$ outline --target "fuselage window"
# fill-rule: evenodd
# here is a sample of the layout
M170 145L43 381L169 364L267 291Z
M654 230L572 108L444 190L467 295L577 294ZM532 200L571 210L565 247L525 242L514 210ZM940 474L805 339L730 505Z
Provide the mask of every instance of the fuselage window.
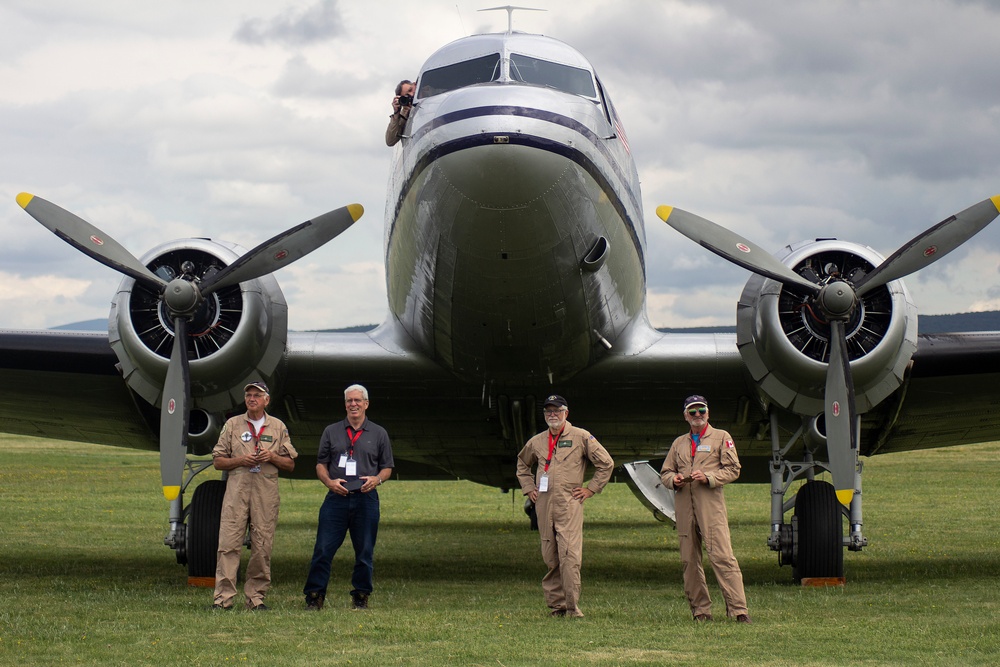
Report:
M463 87L495 80L500 77L500 54L492 54L486 56L426 71L421 75L418 98L426 98Z
M596 98L596 93L591 72L585 69L555 63L519 54L511 54L511 78L527 83L552 87L565 92L590 98Z

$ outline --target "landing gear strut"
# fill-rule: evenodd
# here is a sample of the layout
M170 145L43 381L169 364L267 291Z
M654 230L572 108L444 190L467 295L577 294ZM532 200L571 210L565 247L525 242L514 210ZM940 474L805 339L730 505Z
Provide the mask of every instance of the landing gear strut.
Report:
M768 540L768 546L779 554L779 565L792 565L794 580L805 583L840 584L844 583L843 546L853 551L859 551L868 544L863 534L861 478L862 465L858 461L855 470L855 489L849 509L838 502L833 484L815 479L816 470L828 470L827 463L813 459L820 440L813 420L803 419L800 427L783 447L779 441L778 414L773 408L770 413L772 446L771 475L771 534ZM812 437L802 439L806 444L802 461L788 461L785 456L810 428ZM788 501L785 496L793 482L801 477L807 480ZM843 535L843 517L849 519L850 533L846 540ZM795 509L790 523L784 523L784 513Z
M183 504L184 493L197 474L212 466L212 461L197 461L187 460L185 464L186 472L185 479L177 498L170 503L170 530L164 539L164 544L174 550L178 564L187 565L189 585L209 585L210 580L214 582L221 511L226 485L224 480L207 480L195 488L190 505L185 508Z

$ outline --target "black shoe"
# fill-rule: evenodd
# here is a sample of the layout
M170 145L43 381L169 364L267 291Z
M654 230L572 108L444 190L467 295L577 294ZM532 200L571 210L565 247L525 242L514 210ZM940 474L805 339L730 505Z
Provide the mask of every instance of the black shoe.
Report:
M224 606L219 603L215 603L210 606L211 611L230 611L232 608L232 606Z
M709 622L713 620L712 616L709 614L699 614L694 616L694 620L697 622Z
M357 610L361 610L368 609L368 600L369 594L365 593L351 593L352 601L352 609Z
M748 614L740 614L736 617L736 621L739 623L751 624L752 622Z
M247 605L247 610L252 612L263 611L270 611L270 608L266 606L263 602L255 606Z
M310 592L306 598L306 610L315 611L319 611L324 607L325 596L315 592Z
M555 609L551 612L550 616L555 617L562 617L566 616L568 610L564 609Z

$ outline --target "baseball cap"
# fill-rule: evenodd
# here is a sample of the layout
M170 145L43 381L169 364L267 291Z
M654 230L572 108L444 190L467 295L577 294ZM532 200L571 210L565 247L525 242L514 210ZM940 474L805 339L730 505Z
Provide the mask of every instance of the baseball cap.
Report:
M689 408L693 406L702 405L708 409L708 405L706 399L700 395L691 395L684 400L684 404L683 409L685 411Z
M558 395L549 395L545 400L543 406L553 405L559 407L568 407L566 400L562 397Z
M267 386L264 382L260 381L254 381L245 385L244 392L253 387L261 391L266 394L270 394Z

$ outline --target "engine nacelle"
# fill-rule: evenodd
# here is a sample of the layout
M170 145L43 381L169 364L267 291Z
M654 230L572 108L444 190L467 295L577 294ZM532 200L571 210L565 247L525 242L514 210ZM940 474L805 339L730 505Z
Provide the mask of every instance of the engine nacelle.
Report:
M287 304L275 278L267 276L218 290L205 299L188 326L188 344L193 407L201 409L192 413L192 437L214 438L221 426L217 417L243 403L243 387L249 381L263 379L273 387L287 340ZM109 316L109 339L129 387L152 406L159 406L174 338L172 321L157 293L127 277L120 284ZM245 250L238 245L204 239L187 239L160 245L140 259L152 271L168 282L182 272L182 265L189 261L188 271L201 278L213 274L236 260Z
M737 344L747 369L765 399L798 414L813 416L823 412L826 377L829 358L829 325L799 296L785 289L776 281L755 275L747 283L739 301L737 315ZM907 366L916 349L917 321L916 309L901 281L893 281L866 294L845 327L858 413L865 413L900 387ZM877 252L866 246L830 239L803 242L786 248L782 262L810 281L819 283L835 275L854 283L884 260Z

